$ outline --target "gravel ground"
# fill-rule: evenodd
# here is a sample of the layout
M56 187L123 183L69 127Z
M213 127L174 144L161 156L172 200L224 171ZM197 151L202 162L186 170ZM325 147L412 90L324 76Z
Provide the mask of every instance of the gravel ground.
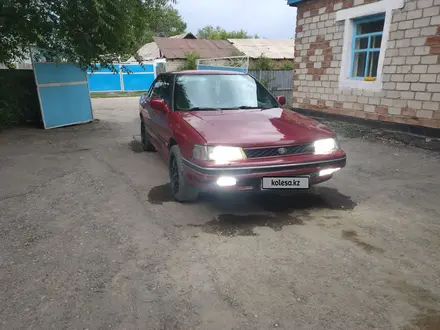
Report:
M353 134L354 126L331 123L341 136L341 143L348 155L348 166L310 194L291 197L250 197L204 196L198 203L183 205L172 201L167 184L167 168L156 153L142 153L137 138L139 123L136 98L93 99L97 121L86 125L50 130L17 129L3 132L0 137L0 329L282 329L403 329L440 330L440 194L439 153L380 138L383 133Z

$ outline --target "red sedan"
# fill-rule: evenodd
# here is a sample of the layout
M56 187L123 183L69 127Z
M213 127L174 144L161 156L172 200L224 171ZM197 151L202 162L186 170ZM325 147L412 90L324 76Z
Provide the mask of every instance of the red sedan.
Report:
M287 191L308 190L310 186L330 179L333 173L346 166L346 154L340 149L335 133L326 126L310 118L283 107L286 101L284 96L275 97L261 84L250 75L235 72L217 71L183 71L160 74L148 92L140 97L141 135L144 151L158 151L168 164L171 189L175 199L180 202L195 201L200 191L242 191L249 190Z

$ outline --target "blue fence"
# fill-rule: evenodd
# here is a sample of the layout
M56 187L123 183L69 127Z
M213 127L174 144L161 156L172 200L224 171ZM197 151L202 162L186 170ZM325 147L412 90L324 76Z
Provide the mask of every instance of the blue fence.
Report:
M249 57L245 56L232 56L230 57L212 58L202 59L198 59L196 63L197 65L197 70L207 70L226 71L230 71L246 73L248 72L249 64Z
M125 63L114 64L116 72L113 72L108 69L98 67L98 71L91 72L91 70L88 71L89 88L91 92L123 92L148 90L156 77L156 67L159 63Z
M233 71L246 73L248 71L246 67L230 67L222 66L204 65L198 65L197 68L197 70L208 70L227 71Z

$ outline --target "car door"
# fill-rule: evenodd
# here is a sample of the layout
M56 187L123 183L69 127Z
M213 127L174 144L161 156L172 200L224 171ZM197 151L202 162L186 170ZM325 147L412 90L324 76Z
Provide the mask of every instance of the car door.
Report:
M168 155L168 142L172 136L172 132L169 123L169 119L171 114L172 108L172 97L173 75L164 75L159 89L157 97L164 99L170 111L169 112L159 111L157 109L155 114L153 124L162 143L165 146L164 151Z
M160 149L162 146L163 142L157 128L158 117L159 115L159 111L154 109L150 106L150 102L152 98L160 97L161 89L163 82L163 76L161 75L153 82L152 86L146 96L142 101L142 116L145 128L149 136L151 136L153 144Z

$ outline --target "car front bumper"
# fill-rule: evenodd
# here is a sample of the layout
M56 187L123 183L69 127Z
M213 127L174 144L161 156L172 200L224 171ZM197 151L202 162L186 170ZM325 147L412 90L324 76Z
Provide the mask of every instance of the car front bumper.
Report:
M261 190L261 182L263 177L284 177L307 176L310 178L310 185L318 184L331 179L333 174L325 175L320 175L321 171L327 169L343 169L346 165L346 156L328 160L283 164L280 165L231 167L206 167L200 166L188 160L183 159L185 170L185 175L187 182L197 187L202 191L238 191ZM231 186L219 186L216 181L222 177L235 178L237 183Z

